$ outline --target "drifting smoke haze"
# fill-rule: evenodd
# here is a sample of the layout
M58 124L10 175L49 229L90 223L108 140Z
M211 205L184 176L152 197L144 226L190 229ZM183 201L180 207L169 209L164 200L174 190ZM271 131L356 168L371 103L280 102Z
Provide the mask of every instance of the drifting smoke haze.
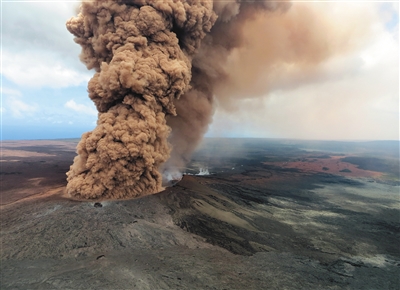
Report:
M263 96L271 90L292 88L302 83L320 78L323 73L320 64L334 56L345 53L359 46L362 42L362 35L367 35L368 27L361 21L357 21L355 15L350 16L354 19L354 24L350 27L336 22L339 17L347 18L341 8L339 16L333 10L329 16L318 4L310 5L303 3L297 3L284 13L277 13L259 12L251 19L240 25L243 37L242 44L232 50L223 66L226 76L225 82L218 82L215 92L218 97L220 108L229 109L236 105L235 99L251 98ZM360 15L366 17L365 12L360 10Z
M285 85L282 81L288 73L291 78L313 73L320 62L353 45L348 42L351 32L335 29L333 23L323 19L309 7L301 5L294 9L286 2L249 1L156 1L144 0L140 1L95 1L82 3L79 15L67 21L67 28L76 37L75 41L82 46L81 59L88 68L96 71L88 86L89 95L99 111L97 126L93 131L84 134L77 148L77 155L69 172L67 190L73 197L87 199L136 197L162 191L162 176L178 175L206 133L217 105L231 111L235 111L235 100L263 95L274 86Z

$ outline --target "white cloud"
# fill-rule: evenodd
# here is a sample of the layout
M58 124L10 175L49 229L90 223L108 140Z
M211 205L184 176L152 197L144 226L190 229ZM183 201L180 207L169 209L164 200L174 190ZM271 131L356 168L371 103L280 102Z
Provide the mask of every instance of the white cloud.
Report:
M38 110L38 106L35 104L29 104L24 102L18 98L14 97L8 97L6 101L7 105L7 109L9 109L13 117L20 118L31 115Z
M56 2L11 2L3 3L2 35L3 40L2 67L4 77L20 86L62 88L70 86L76 86L87 82L92 73L87 71L84 65L79 60L80 46L73 42L73 37L67 30L65 24L68 19L76 14L75 8L79 3L58 1Z
M98 112L91 106L77 103L72 99L67 102L66 102L64 106L77 112L86 114L91 115L97 115Z
M0 87L1 93L1 95L4 96L19 96L17 97L21 96L21 92L15 89L8 88L6 87L2 87L1 89Z
M392 63L395 59L398 52L398 43L396 46L396 42L393 36L389 32L385 31L381 28L381 30L372 43L359 53L361 59L363 60L364 64L363 68L370 69L385 63L393 68L397 68Z
M72 41L73 37L67 30L65 24L68 19L76 14L75 8L80 4L77 2L56 1L42 2L35 2L20 1L16 2L7 2L2 4L3 11L2 15L3 37L3 46L16 52L29 51L37 49L52 52L56 51L65 55L76 55L79 50L79 46Z
M3 50L3 75L9 80L21 86L36 87L47 87L60 88L80 85L88 82L90 78L89 74L86 74L69 67L59 59L58 55L49 55L44 56L42 52L29 52L18 54Z

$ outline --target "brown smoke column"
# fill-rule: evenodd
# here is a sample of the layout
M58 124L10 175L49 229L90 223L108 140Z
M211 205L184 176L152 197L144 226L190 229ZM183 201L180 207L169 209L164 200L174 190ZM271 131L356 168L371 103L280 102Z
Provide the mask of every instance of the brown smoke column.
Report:
M270 1L214 1L213 8L218 18L210 32L206 35L192 61L192 69L191 90L174 102L177 110L177 116L167 116L167 123L172 129L170 141L173 148L170 159L163 165L162 169L171 172L179 172L190 159L191 154L197 147L211 122L215 107L215 99L222 102L227 94L216 95L218 88L230 86L230 73L226 68L229 57L234 50L245 45L245 36L247 32L242 30L248 22L252 22L259 16L265 17L265 13L270 14L274 12L280 15L286 11L290 6L287 2ZM259 31L256 38L263 37L261 28L254 28Z
M166 0L102 1L82 2L78 17L68 20L67 29L76 36L75 41L82 46L81 59L88 68L97 70L88 86L89 96L94 102L99 112L97 126L93 131L84 134L77 148L78 154L68 174L67 192L77 198L87 199L136 197L161 191L163 177L178 179L186 163L208 129L217 103L220 108L233 112L240 109L237 100L264 95L273 88L283 89L319 75L318 64L351 47L352 40L364 27L342 27L335 17L330 19L319 12L318 7L297 3L292 7L286 2L270 1Z
M67 23L68 30L76 36L75 41L82 46L81 59L89 69L95 68L96 72L88 86L89 96L94 102L99 112L97 126L93 131L84 134L77 148L78 155L67 174L68 178L67 192L75 197L88 199L133 197L162 191L162 177L157 168L169 158L170 147L167 141L170 129L166 124L166 116L177 114L172 100L180 98L188 89L191 76L191 56L197 49L201 40L211 28L216 18L212 10L212 3L207 1L179 2L165 1L94 1L82 3L78 17L70 19Z
M367 35L367 22L353 19L350 26L346 22L338 23L336 15L324 5L332 5L328 3L296 3L291 5L286 2L228 1L214 1L213 8L219 17L210 32L206 35L192 61L192 69L191 90L179 99L174 101L177 111L177 116L167 116L167 123L172 129L170 140L173 146L171 157L163 166L165 171L179 174L189 160L192 153L201 140L211 122L216 105L218 109L227 111L234 116L244 112L263 117L265 112L255 106L246 109L241 100L264 96L276 88L281 90L317 80L325 75L321 70L321 64L332 57L347 52L363 42L363 36Z
M162 176L160 171L179 170L188 159L206 131L213 112L213 89L216 82L225 76L221 66L225 62L230 50L240 45L240 25L261 9L274 9L287 6L276 2L269 3L262 1L247 2L196 0L190 1L153 1L149 0L135 1L97 1L81 3L79 15L67 21L67 28L75 37L75 41L82 46L81 59L89 69L95 69L96 73L88 85L89 96L94 102L99 112L97 126L93 131L84 134L77 148L78 155L67 174L68 178L67 192L74 197L86 199L135 197L162 191ZM171 147L167 139L173 129L169 139L172 146L172 158L164 164L169 159ZM215 59L216 55L220 59L213 65L207 58Z

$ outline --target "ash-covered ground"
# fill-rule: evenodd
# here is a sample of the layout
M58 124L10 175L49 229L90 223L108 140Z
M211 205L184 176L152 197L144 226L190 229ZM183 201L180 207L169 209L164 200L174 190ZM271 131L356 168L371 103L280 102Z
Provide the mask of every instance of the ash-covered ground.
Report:
M399 142L328 142L256 139L207 139L189 164L184 177L179 183L158 194L133 200L90 202L74 201L65 196L65 173L72 161L77 140L3 142L1 168L1 289L400 289L400 245Z

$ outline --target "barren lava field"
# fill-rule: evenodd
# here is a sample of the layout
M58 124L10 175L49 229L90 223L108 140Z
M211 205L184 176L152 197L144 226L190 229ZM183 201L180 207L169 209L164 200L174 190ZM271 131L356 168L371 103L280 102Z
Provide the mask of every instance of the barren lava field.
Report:
M1 289L399 289L400 257L399 142L336 142L260 139L206 139L185 170L185 175L179 183L160 193L133 200L107 201L73 201L65 193L65 175L75 155L74 150L78 140L2 141L1 164ZM208 168L210 175L195 175Z

